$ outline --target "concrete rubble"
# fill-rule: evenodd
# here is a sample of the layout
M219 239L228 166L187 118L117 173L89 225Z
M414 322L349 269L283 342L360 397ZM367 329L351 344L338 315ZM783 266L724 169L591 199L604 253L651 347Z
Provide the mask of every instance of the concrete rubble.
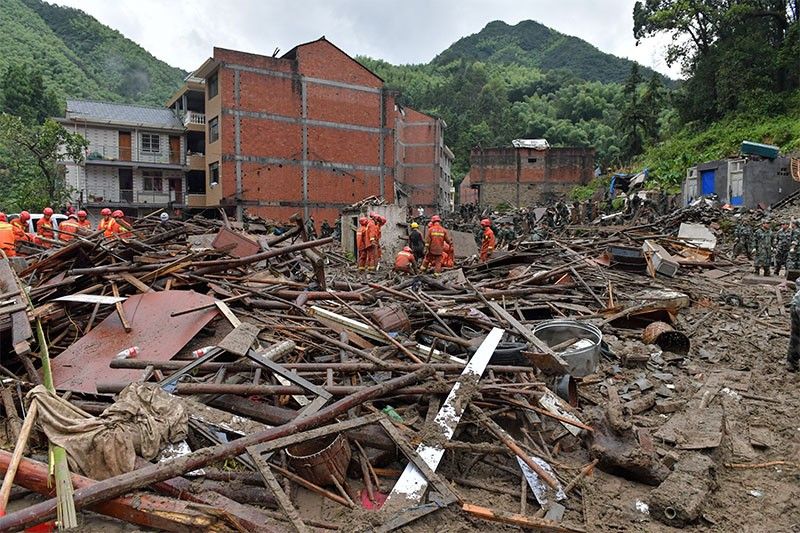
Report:
M749 263L731 258L730 212L702 203L635 225L573 224L525 229L485 263L459 255L456 268L441 275L400 276L384 266L374 273L359 274L337 240L309 236L301 216L285 227L258 218L235 222L197 217L163 222L154 215L135 220L133 238L121 240L80 237L45 250L29 245L24 259L0 259L0 358L2 413L0 471L10 471L0 495L11 500L0 519L0 532L53 522L63 503L47 482L48 440L28 391L52 381L52 400L69 404L75 433L119 410L118 395L132 384L145 383L189 418L157 458L147 461L120 445L115 465L129 465L117 475L90 477L71 459L72 500L82 526L90 526L97 513L149 530L278 531L583 531L758 530L788 531L798 526L797 378L783 370L793 281L752 277ZM480 212L444 220L466 240Z

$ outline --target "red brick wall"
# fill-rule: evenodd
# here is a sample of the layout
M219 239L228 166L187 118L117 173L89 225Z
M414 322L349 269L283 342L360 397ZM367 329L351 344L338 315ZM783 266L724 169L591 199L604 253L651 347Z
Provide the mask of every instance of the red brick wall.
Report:
M220 61L220 95L222 99L222 158L221 173L223 197L229 205L235 203L236 189L235 113L239 113L242 187L242 199L249 212L282 221L295 212L303 212L303 169L302 82L306 83L306 94L308 167L307 200L311 213L319 224L326 218L332 225L341 207L354 203L367 196L380 195L379 168L366 169L359 166L380 167L381 107L383 82L328 41L321 40L296 47L284 58L275 58L215 48L215 60ZM394 96L386 90L384 98L384 197L390 202L394 202ZM368 90L317 83L309 78L356 85ZM239 101L236 100L235 84L237 70L239 79ZM314 124L313 120L337 124L343 127ZM251 72L241 66L269 72Z
M436 119L406 106L397 119L397 132L400 156L398 161L400 180L410 192L409 205L413 208L420 206L424 207L427 214L432 214L437 208L437 197L436 192L438 187L440 170L438 153L440 140Z

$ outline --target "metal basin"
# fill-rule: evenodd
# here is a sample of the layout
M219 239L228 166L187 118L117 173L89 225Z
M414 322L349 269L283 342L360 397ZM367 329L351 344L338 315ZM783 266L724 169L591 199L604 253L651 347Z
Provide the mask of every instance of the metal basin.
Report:
M533 334L551 348L567 343L570 339L576 339L576 342L561 349L557 348L556 352L567 362L569 374L575 377L583 377L594 373L599 365L602 337L601 331L596 327L592 325L569 320L552 320L537 325L533 330Z

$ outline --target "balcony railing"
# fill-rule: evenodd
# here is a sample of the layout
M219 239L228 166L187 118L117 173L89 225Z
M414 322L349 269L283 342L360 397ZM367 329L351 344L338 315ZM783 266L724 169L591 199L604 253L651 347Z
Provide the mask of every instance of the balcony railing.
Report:
M186 111L183 117L183 122L184 126L188 126L191 124L202 125L206 125L206 118L205 114L191 111Z
M93 145L89 147L86 157L86 163L89 164L100 162L120 162L143 163L170 165L185 165L185 158L180 151L173 151L164 146L157 152L146 151L142 150L133 150L128 147L121 147L117 145Z
M182 191L150 191L126 189L112 189L94 188L86 191L84 200L90 204L163 204L172 203L183 204L185 200L185 193Z

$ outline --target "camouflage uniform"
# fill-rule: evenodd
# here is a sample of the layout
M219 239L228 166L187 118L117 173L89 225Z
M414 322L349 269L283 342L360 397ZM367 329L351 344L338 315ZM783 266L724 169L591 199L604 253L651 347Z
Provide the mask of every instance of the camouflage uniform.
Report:
M797 372L800 365L800 289L795 294L791 301L790 306L791 325L790 338L787 356L788 367L790 371Z
M765 276L769 276L769 271L772 261L772 256L773 236L771 230L767 227L763 227L756 230L752 245L752 252L755 256L754 265L756 274L758 274L762 268Z
M785 223L782 228L777 233L775 237L775 263L774 272L777 276L780 273L781 269L785 268L790 248L791 248L791 232Z
M735 242L733 250L733 257L736 258L742 253L746 255L748 259L751 259L752 237L753 239L752 229L746 221L740 221L737 225L734 231L735 238Z

